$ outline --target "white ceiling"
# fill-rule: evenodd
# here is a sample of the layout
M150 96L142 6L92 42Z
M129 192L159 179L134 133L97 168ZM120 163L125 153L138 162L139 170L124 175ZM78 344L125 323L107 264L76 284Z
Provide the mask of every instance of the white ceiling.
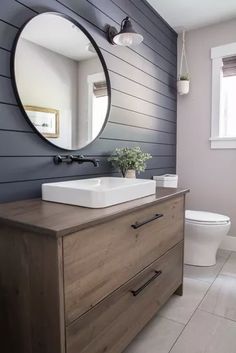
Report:
M93 46L89 47L90 41L84 33L77 27L65 18L49 13L47 14L42 14L39 16L34 17L34 19L29 22L22 32L21 37L32 42L57 53L78 61L91 58L97 55L95 50L93 53Z
M172 27L178 32L185 30L189 30L209 25L214 23L218 23L229 19L236 18L236 0L147 0L154 8L169 24Z

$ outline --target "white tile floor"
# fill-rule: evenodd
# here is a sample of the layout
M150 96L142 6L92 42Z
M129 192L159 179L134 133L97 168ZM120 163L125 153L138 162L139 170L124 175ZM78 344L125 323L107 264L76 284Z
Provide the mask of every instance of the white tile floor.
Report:
M135 339L124 352L127 353L232 353L236 353L236 253L220 250L217 257L217 264L212 267L208 267L204 268L191 266L185 266L184 287L184 295L181 297L173 295L167 303L156 316Z

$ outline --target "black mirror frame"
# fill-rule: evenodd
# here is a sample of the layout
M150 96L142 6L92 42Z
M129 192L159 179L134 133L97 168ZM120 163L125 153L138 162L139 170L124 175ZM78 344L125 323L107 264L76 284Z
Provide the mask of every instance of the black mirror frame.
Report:
M48 11L50 12L45 11L33 17L26 22L20 29L17 34L13 43L10 65L11 79L14 92L18 105L24 117L32 128L42 140L46 141L50 145L62 151L78 151L83 149L89 146L97 140L100 136L104 130L107 124L110 113L111 107L111 88L110 79L106 63L100 50L97 44L93 38L87 30L83 26L70 16L54 11ZM33 124L26 113L20 98L19 93L17 87L15 71L15 62L16 48L21 34L24 29L31 20L36 17L42 14L53 14L59 16L68 20L80 29L88 38L94 47L102 65L106 79L108 95L108 105L105 119L100 131L96 138L86 145L78 149L72 150L65 149L57 146L51 142L40 133Z

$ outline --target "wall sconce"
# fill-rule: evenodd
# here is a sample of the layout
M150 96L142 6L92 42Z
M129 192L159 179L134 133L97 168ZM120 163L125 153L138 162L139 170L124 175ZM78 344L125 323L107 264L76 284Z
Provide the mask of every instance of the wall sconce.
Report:
M107 31L108 37L109 42L114 45L127 46L136 45L140 44L143 40L143 36L142 35L137 33L133 28L130 20L127 16L121 23L121 27L119 33L115 27L109 26Z

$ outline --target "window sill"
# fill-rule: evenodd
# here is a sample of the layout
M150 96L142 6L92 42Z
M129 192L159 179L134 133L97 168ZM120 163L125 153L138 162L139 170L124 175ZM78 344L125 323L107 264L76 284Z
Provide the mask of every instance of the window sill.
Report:
M212 137L209 139L211 144L211 149L236 149L236 137Z

